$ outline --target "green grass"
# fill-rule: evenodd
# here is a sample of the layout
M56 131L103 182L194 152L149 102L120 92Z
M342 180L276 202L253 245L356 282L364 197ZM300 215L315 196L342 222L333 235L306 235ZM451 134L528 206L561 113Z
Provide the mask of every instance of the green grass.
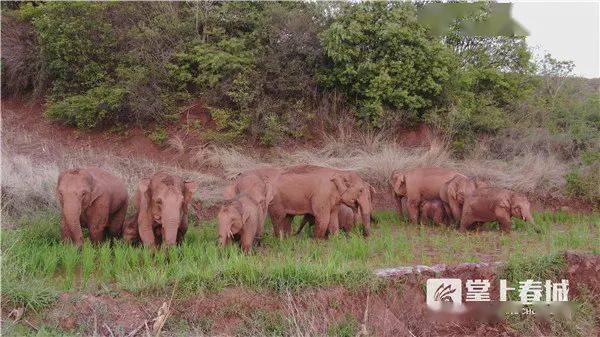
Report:
M298 237L278 239L271 236L269 223L262 245L249 255L244 255L237 246L218 247L215 221L195 223L191 226L182 245L166 250L152 250L127 245L120 241L106 243L96 246L86 243L81 250L60 242L58 214L49 214L22 219L16 230L2 230L2 296L12 304L38 309L50 305L61 291L92 291L100 289L124 290L143 295L159 291L165 291L177 284L179 296L208 291L216 291L229 286L243 286L278 290L327 285L343 285L347 287L378 286L373 269L415 264L456 263L468 261L508 261L507 275L514 279L533 273L524 260L546 256L554 256L570 249L600 254L600 215L571 215L547 212L535 214L536 227L517 222L517 229L507 234L492 230L462 234L452 229L436 227L417 227L398 220L394 212L380 212L375 215L379 221L366 241L357 230L347 236L342 234L325 241L312 240L306 231Z

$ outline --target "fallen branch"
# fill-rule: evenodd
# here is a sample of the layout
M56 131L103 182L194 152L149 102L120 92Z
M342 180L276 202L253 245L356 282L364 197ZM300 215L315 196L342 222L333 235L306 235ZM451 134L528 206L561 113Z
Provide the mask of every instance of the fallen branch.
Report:
M412 266L405 266L394 268L384 268L375 270L375 274L379 277L385 278L394 277L399 277L412 274L419 274L430 273L434 275L437 275L449 270L449 266L445 264L439 264L431 266L420 265ZM470 269L484 269L491 268L495 269L505 264L502 262L494 262L492 263L463 263L451 266L451 270Z

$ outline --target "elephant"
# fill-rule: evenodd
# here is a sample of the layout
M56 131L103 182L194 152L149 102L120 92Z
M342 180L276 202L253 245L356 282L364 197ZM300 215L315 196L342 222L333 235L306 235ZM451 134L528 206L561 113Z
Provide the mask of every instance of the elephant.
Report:
M447 214L451 217L454 222L459 222L462 212L462 208L465 196L469 194L478 188L487 187L487 184L477 180L472 179L462 175L456 175L450 180L443 184L439 191L439 195Z
M219 245L223 247L232 240L239 241L242 249L245 253L249 253L254 241L259 241L262 237L264 226L264 210L262 206L246 193L240 193L233 199L227 200L218 213L218 225Z
M188 227L188 207L194 194L198 187L198 183L193 181L185 181L179 177L162 172L158 172L151 177L143 179L139 182L134 201L137 211L137 223L139 238L145 246L154 247L158 244L169 246L181 243ZM135 236L125 238L129 242L133 241Z
M264 224L267 215L268 207L273 197L273 190L271 181L276 178L281 171L281 169L273 168L264 168L245 172L236 178L235 182L227 187L224 191L223 196L227 199L233 199L240 193L245 193L259 205L260 209L260 223Z
M421 203L420 210L420 215L419 222L422 224L427 223L431 221L435 224L442 225L446 224L447 215L443 204L440 199L432 199L430 200L426 200Z
M533 224L535 223L531 213L531 208L527 197L519 193L507 189L491 187L484 187L475 190L465 197L460 224L460 231L464 231L477 222L483 223L496 220L499 222L501 230L506 232L510 230L512 222L510 217L518 217Z
M314 231L314 238L324 238L328 229L331 235L336 233L339 227L338 220L339 206L342 202L354 210L360 208L364 226L363 233L365 237L369 235L370 227L370 219L372 210L371 195L374 191L373 187L361 179L356 172L340 170L310 165L299 165L284 169L273 183L273 199L269 209L269 213L273 222L274 231L276 236L291 235L291 220L294 215L312 214L315 218L316 224Z
M269 167L265 167L244 172L237 176L234 182L224 189L223 195L225 199L233 199L239 193L244 192L250 194L251 196L256 196L264 193L261 191L256 191L255 185L257 182L256 178L257 178L263 181L274 181L283 170L279 168Z
M354 211L349 207L342 203L339 207L338 220L339 228L343 230L344 232L349 233L355 225L359 216L358 213ZM294 235L299 235L302 231L305 225L308 223L311 225L315 225L315 217L309 214L305 214L303 218L297 231Z
M461 174L453 170L433 167L417 168L409 170L395 170L390 177L390 187L392 191L392 195L396 202L398 211L401 215L402 205L402 198L406 196L407 208L410 221L414 223L418 223L419 215L420 205L423 200L440 198L440 190L443 185L454 177Z
M108 236L115 238L121 235L128 205L128 195L125 185L121 179L100 168L92 167L71 169L63 172L59 175L56 192L61 208L61 234L63 242L71 242L80 248L83 243L82 225L86 225L89 229L90 239L94 244L103 240Z

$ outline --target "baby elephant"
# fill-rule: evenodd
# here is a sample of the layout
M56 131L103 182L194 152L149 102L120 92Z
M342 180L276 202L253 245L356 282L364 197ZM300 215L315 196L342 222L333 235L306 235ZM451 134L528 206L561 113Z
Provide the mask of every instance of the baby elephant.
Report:
M355 212L349 207L344 204L340 204L339 209L338 216L339 228L343 230L345 233L349 233L354 227L357 221L358 216L359 218L358 212ZM314 225L315 221L314 216L310 214L303 215L300 225L295 235L299 235L302 231L306 224Z
M477 189L465 197L460 226L460 230L464 231L477 222L485 222L497 220L502 231L510 231L512 222L510 217L517 217L534 224L534 220L531 214L530 203L526 197L513 191L500 188L486 187Z
M239 241L244 252L249 253L255 239L260 240L263 233L263 211L261 205L248 195L244 193L240 193L233 199L227 201L221 208L218 214L218 225L219 245L224 246L233 240Z
M86 225L90 233L90 239L94 244L103 240L107 234L114 238L121 235L123 224L127 210L128 202L128 195L124 183L117 177L99 168L90 167L67 170L61 173L58 180L57 189L57 195L61 209L61 234L64 242L71 242L80 247L83 242L83 237L81 225Z
M419 222L422 224L426 224L431 221L435 224L442 225L447 224L447 216L442 201L439 199L432 199L423 201L420 206L420 215Z

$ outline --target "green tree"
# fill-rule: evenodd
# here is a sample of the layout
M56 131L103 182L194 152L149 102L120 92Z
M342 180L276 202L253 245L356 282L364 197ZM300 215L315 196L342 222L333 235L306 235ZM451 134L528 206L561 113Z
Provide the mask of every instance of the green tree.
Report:
M413 5L398 3L368 2L356 4L346 4L341 6L340 13L322 35L322 41L327 64L321 70L321 82L328 88L341 90L357 108L356 114L359 119L368 125L382 127L387 120L402 120L412 123L420 122L423 110L431 107L435 98L441 93L450 76L449 67L452 61L452 55L440 42L428 36L426 30L417 23Z

